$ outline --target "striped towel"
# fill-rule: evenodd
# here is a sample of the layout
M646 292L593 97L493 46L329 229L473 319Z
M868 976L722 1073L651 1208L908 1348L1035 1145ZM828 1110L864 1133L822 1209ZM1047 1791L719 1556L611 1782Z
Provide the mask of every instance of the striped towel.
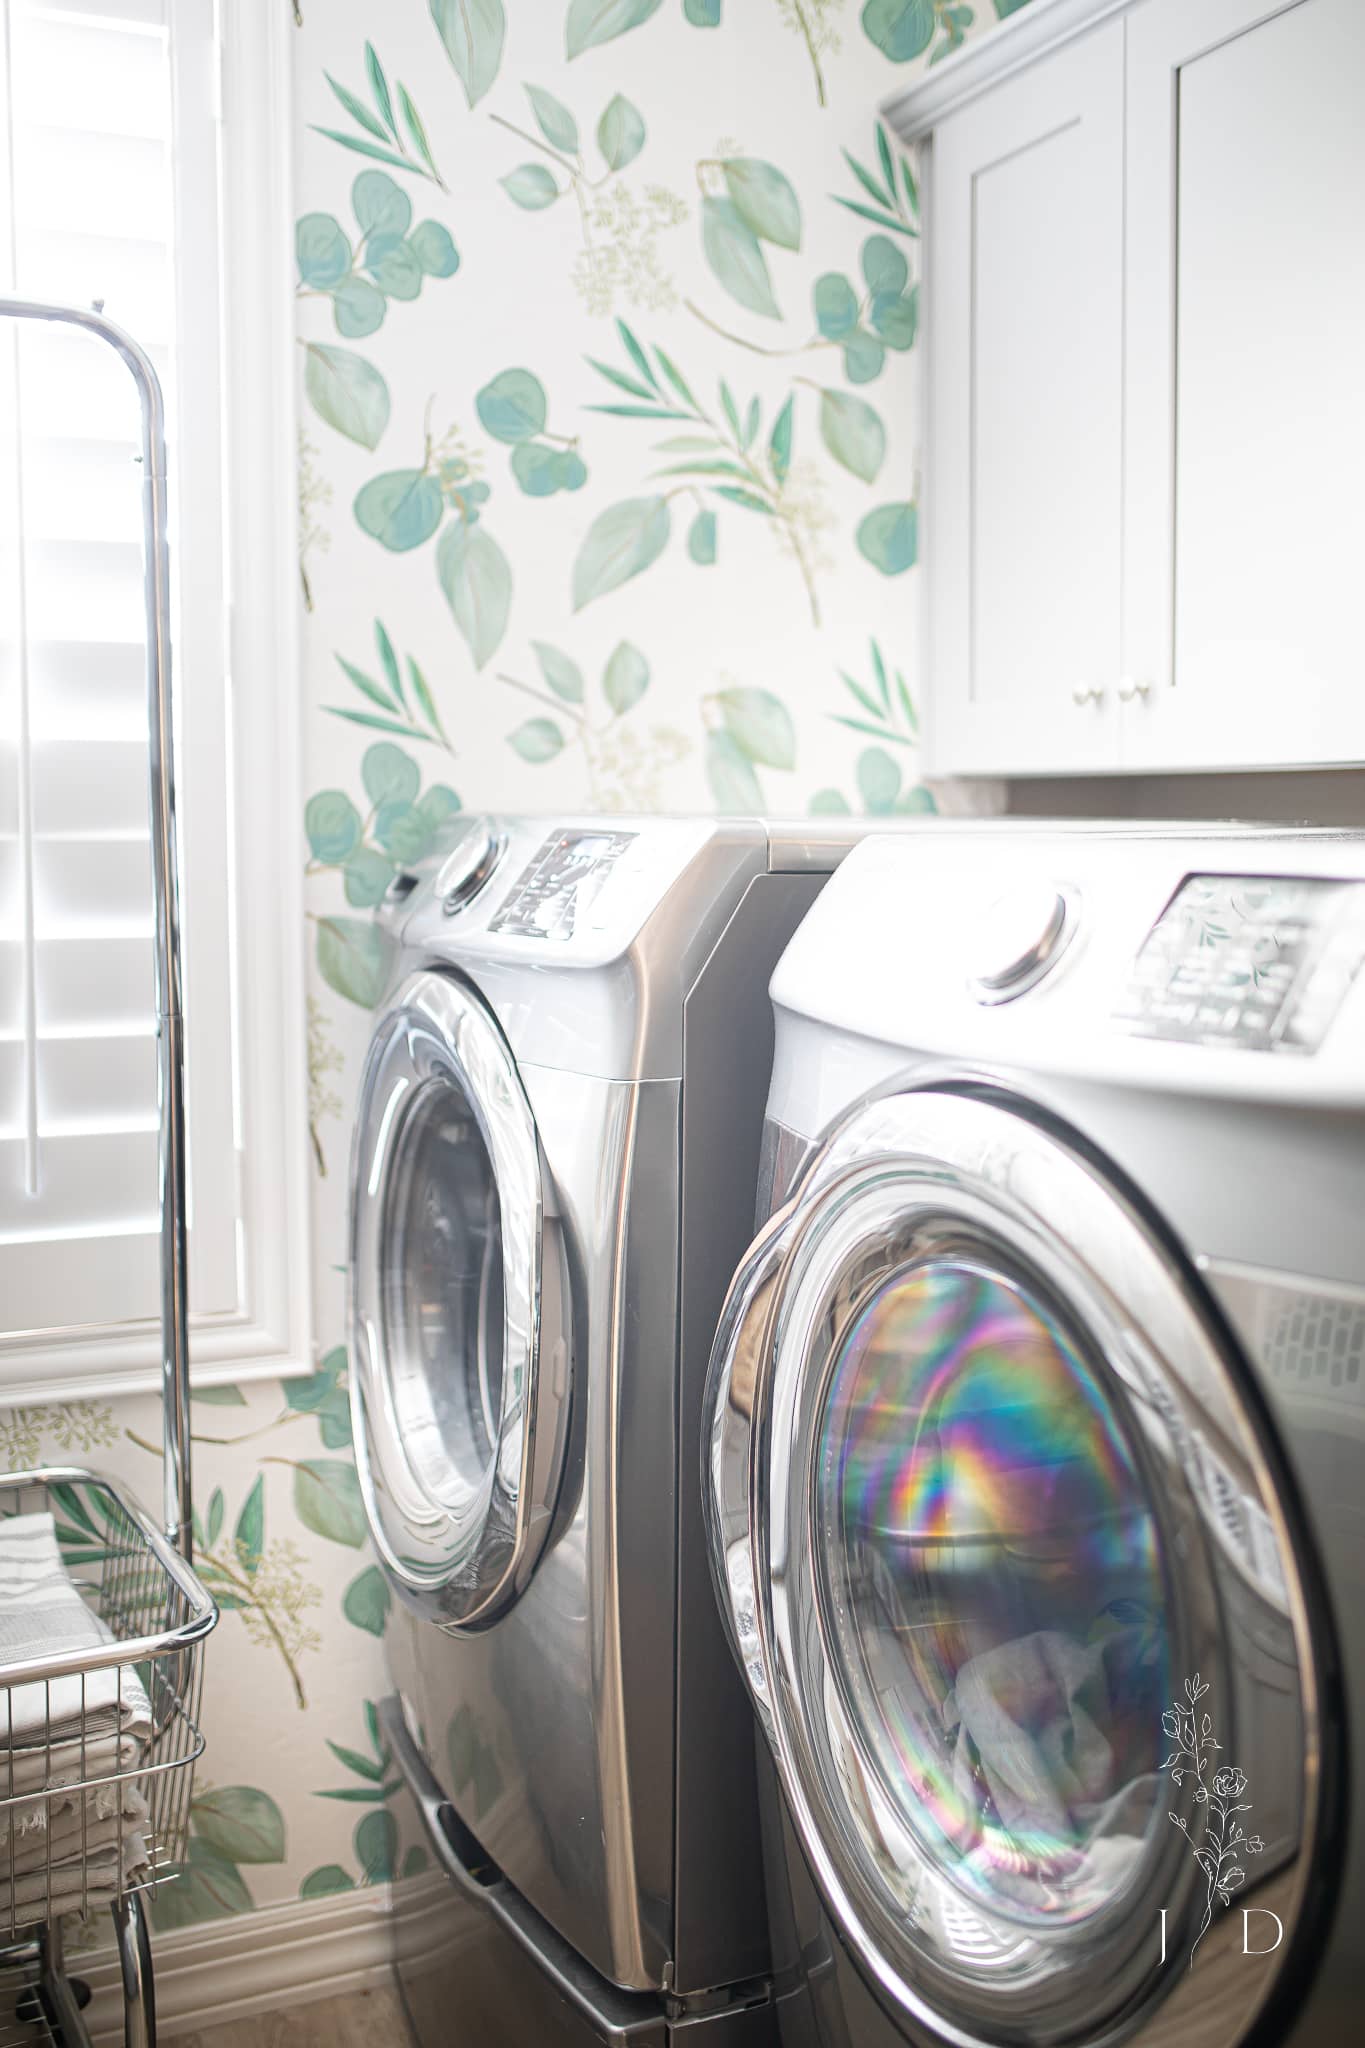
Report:
M25 1900L25 1875L36 1869L44 1882L50 1858L55 1866L64 1851L80 1857L84 1824L87 1847L94 1824L112 1830L103 1848L117 1875L119 1836L138 1834L138 1859L146 1863L138 1827L147 1820L142 1795L126 1784L99 1783L82 1795L65 1787L135 1768L145 1759L151 1735L151 1711L146 1692L132 1667L111 1665L95 1672L0 1689L0 1916ZM0 1520L0 1662L105 1646L113 1641L110 1631L83 1599L62 1565L51 1514L43 1513ZM61 1845L57 1839L59 1816L64 1822Z

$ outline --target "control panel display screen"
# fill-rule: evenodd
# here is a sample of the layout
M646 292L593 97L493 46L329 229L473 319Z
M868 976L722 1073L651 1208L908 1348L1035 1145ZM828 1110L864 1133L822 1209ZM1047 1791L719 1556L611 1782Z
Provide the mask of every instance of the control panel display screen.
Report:
M611 871L637 835L627 832L561 831L547 837L517 881L488 928L493 932L563 941L571 939L587 908L595 900Z
M1314 1052L1345 998L1365 956L1365 882L1267 876L1190 875L1182 882L1140 949L1117 1014L1135 1035L1267 1052Z

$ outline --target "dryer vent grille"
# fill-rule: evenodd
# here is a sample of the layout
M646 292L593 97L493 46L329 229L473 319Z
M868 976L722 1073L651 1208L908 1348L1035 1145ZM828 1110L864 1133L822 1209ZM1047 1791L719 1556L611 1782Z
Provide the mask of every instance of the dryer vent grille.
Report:
M1365 1388L1365 1304L1338 1297L1276 1290L1275 1312L1266 1317L1262 1354L1266 1366L1273 1379L1332 1389Z
M1365 1413L1365 1288L1314 1281L1309 1278L1204 1260L1203 1271L1268 1382L1287 1397L1316 1402L1358 1428Z

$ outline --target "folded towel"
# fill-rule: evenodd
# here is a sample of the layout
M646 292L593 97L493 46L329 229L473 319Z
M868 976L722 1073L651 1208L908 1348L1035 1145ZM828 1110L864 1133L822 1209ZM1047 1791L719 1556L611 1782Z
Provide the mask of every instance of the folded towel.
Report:
M16 1930L34 1921L50 1921L112 1900L122 1892L146 1881L151 1871L145 1839L136 1832L123 1833L119 1824L110 1822L115 1837L84 1856L74 1856L0 1882L0 1927Z
M0 1690L0 1919L21 1925L26 1909L53 1914L78 1910L91 1896L103 1900L147 1874L147 1803L133 1782L115 1777L143 1763L152 1735L152 1715L146 1691L131 1666L111 1664L95 1671ZM44 1513L0 1520L0 1658L35 1658L112 1644L111 1631L84 1601L62 1565L52 1515Z
M78 1798L51 1799L49 1820L43 1828L16 1829L11 1839L0 1845L0 1884L31 1871L46 1868L49 1861L58 1862L115 1840L119 1832L143 1831L149 1822L147 1801L135 1782L128 1780L95 1787Z
M131 1666L110 1665L96 1671L13 1687L0 1696L0 1800L129 1767L144 1750L151 1733L151 1709L145 1690ZM83 1599L62 1565L51 1514L41 1513L0 1520L0 1660L58 1654L63 1651L100 1647L114 1641L110 1631Z

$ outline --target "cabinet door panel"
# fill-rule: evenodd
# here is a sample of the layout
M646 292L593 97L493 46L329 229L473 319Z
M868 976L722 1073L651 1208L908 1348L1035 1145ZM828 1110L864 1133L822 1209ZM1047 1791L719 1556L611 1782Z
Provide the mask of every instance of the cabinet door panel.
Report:
M1358 600L1365 546L1365 120L1365 9L1359 1L1149 0L1130 16L1128 443L1125 666L1152 686L1125 709L1125 766L1281 765L1365 760L1365 644Z
M1015 773L1115 764L1119 640L1122 390L1122 227L1124 26L1121 20L1093 31L943 122L934 138L927 284L931 336L929 486L927 514L934 764L940 771ZM1078 705L1076 692L1103 693Z

